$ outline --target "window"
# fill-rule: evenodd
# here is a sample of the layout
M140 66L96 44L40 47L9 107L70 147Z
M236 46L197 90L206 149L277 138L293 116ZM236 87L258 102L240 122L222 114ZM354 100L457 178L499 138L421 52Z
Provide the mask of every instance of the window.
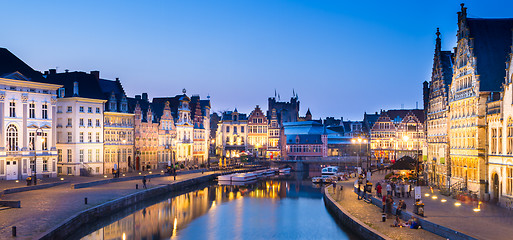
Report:
M58 149L58 162L62 162L62 149Z
M67 127L72 127L72 118L68 118L67 121Z
M239 129L241 129L240 132L243 133L244 133L244 126L240 126L242 127Z
M29 118L35 118L35 103L33 102L29 104Z
M92 142L92 134L90 131L88 134L88 141L91 142Z
M226 126L226 132L230 133L228 132L230 132L230 127L228 126Z
M67 173L68 175L72 175L72 167L67 167Z
M35 142L35 137L36 133L34 132L30 132L29 135L29 150L34 150L35 144L34 146Z
M88 152L88 162L92 162L92 149L89 149Z
M80 118L79 122L79 126L84 126L84 119L82 118Z
M506 180L506 194L508 195L512 195L513 193L513 168L509 167L506 170L507 177Z
M100 110L100 108L98 106L96 109L96 113L101 113Z
M79 151L79 161L82 162L84 161L84 151L85 150L81 149Z
M72 106L68 106L67 109L68 114L69 113L72 112Z
M98 131L96 134L96 142L100 142L100 134Z
M48 104L43 104L42 107L42 119L48 119Z
M88 127L92 127L92 119L88 119Z
M68 132L67 135L67 142L70 143L72 142L72 132Z
M67 162L72 162L72 150L71 149L67 149Z
M30 161L30 168L32 172L35 172L36 168L35 170L35 160L33 159L31 160Z
M48 161L49 160L45 159L43 161L43 171L46 172L48 171Z
M79 142L82 142L80 143L84 142L84 134L85 133L81 132L79 134Z
M96 173L100 173L100 167L96 167Z
M95 155L96 162L100 162L100 150L98 149L96 149L96 157Z
M42 143L41 141L42 146L42 150L48 150L48 133L44 132L42 134Z
M9 107L10 111L10 115L8 116L12 117L16 117L16 113L15 109L16 111L15 106L15 102L13 101L12 100L9 104L10 108Z
M92 107L88 107L88 113L92 113Z
M79 112L83 113L84 111L84 107L82 106L79 107Z
M18 134L16 126L11 124L11 125L8 126L7 131L7 147L8 151L17 151L18 147Z
M98 119L96 119L96 127L100 127L100 120Z

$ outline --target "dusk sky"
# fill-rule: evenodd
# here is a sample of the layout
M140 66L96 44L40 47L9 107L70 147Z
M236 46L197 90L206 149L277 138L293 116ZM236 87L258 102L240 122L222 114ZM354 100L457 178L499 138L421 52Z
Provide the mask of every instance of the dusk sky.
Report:
M188 94L200 94L203 99L210 95L214 111L232 110L236 107L239 111L249 113L257 104L267 111L267 98L273 96L276 88L282 101L291 99L293 89L298 93L301 103L300 116L310 108L314 118L331 116L353 120L362 120L363 113L395 108L414 108L417 101L422 108L422 82L430 79L432 65L436 28L441 27L443 49L448 50L456 45L457 15L461 1L279 1L272 0L238 1L209 0L201 1L2 1L0 19L0 46L8 49L35 69L42 71L58 67L58 72L99 70L102 78L111 79L119 77L129 97L146 91L151 98L178 95L184 87ZM469 17L512 17L513 1L465 1Z

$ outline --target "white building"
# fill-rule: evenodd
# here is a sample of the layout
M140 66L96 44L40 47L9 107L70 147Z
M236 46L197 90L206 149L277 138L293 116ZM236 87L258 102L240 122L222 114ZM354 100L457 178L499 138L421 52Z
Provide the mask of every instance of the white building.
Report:
M93 74L89 74L82 72L61 73L57 74L52 70L46 78L56 83L60 83L65 86L59 90L57 105L57 138L58 160L58 175L78 175L102 174L104 169L103 152L103 121L104 103L107 101L102 99L102 93L97 80Z
M0 64L0 121L1 125L0 130L0 180L22 180L34 174L39 178L44 177L56 177L57 152L56 147L55 131L56 93L60 85L46 83L40 72L35 71L5 48L0 48L0 62L8 64Z

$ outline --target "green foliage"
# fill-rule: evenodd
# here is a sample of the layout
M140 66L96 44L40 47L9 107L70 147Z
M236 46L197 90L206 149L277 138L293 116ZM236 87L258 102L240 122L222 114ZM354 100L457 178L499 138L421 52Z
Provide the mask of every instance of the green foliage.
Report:
M387 180L393 175L392 171L391 173L386 174L384 178Z

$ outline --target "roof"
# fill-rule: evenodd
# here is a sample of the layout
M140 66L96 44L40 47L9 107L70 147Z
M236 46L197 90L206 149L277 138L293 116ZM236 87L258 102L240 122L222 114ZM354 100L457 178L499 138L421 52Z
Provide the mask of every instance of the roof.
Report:
M64 86L65 90L65 97L77 97L73 95L74 86L74 82L78 82L78 97L90 98L95 99L105 99L98 80L94 75L83 72L68 72L64 73L49 74L46 78L49 83L59 84Z
M49 83L43 76L40 72L36 71L8 50L5 48L0 48L0 77L16 72L20 73L26 77L31 81Z
M443 71L443 75L442 77L446 86L450 85L452 81L453 71L453 58L454 54L450 51L441 51L440 54L440 59L442 66Z
M316 121L302 121L300 122L287 122L283 123L284 130L284 134L287 136L292 135L322 135L326 132L327 135L335 135L339 136L340 134L332 130L324 128L324 125Z
M469 37L473 39L473 49L474 55L477 59L477 74L479 75L480 85L480 91L500 91L505 78L506 70L506 63L512 42L513 18L501 19L491 19L467 18L467 23L469 30Z
M406 115L410 113L415 115L420 122L423 123L425 119L424 114L424 110L420 109L402 109L400 110L389 110L385 112L381 113L383 117L389 117L392 121L396 122L397 121L402 121Z
M227 111L223 113L222 114L221 121L232 121L232 114L234 113L238 113L239 117L238 119L239 121L243 121L248 120L247 116L246 114L242 114L235 111Z
M314 135L288 135L286 136L288 145L293 144L322 144L321 134L316 134Z
M408 156L404 156L396 161L392 166L390 166L391 169L400 170L415 170L416 168L416 160Z

